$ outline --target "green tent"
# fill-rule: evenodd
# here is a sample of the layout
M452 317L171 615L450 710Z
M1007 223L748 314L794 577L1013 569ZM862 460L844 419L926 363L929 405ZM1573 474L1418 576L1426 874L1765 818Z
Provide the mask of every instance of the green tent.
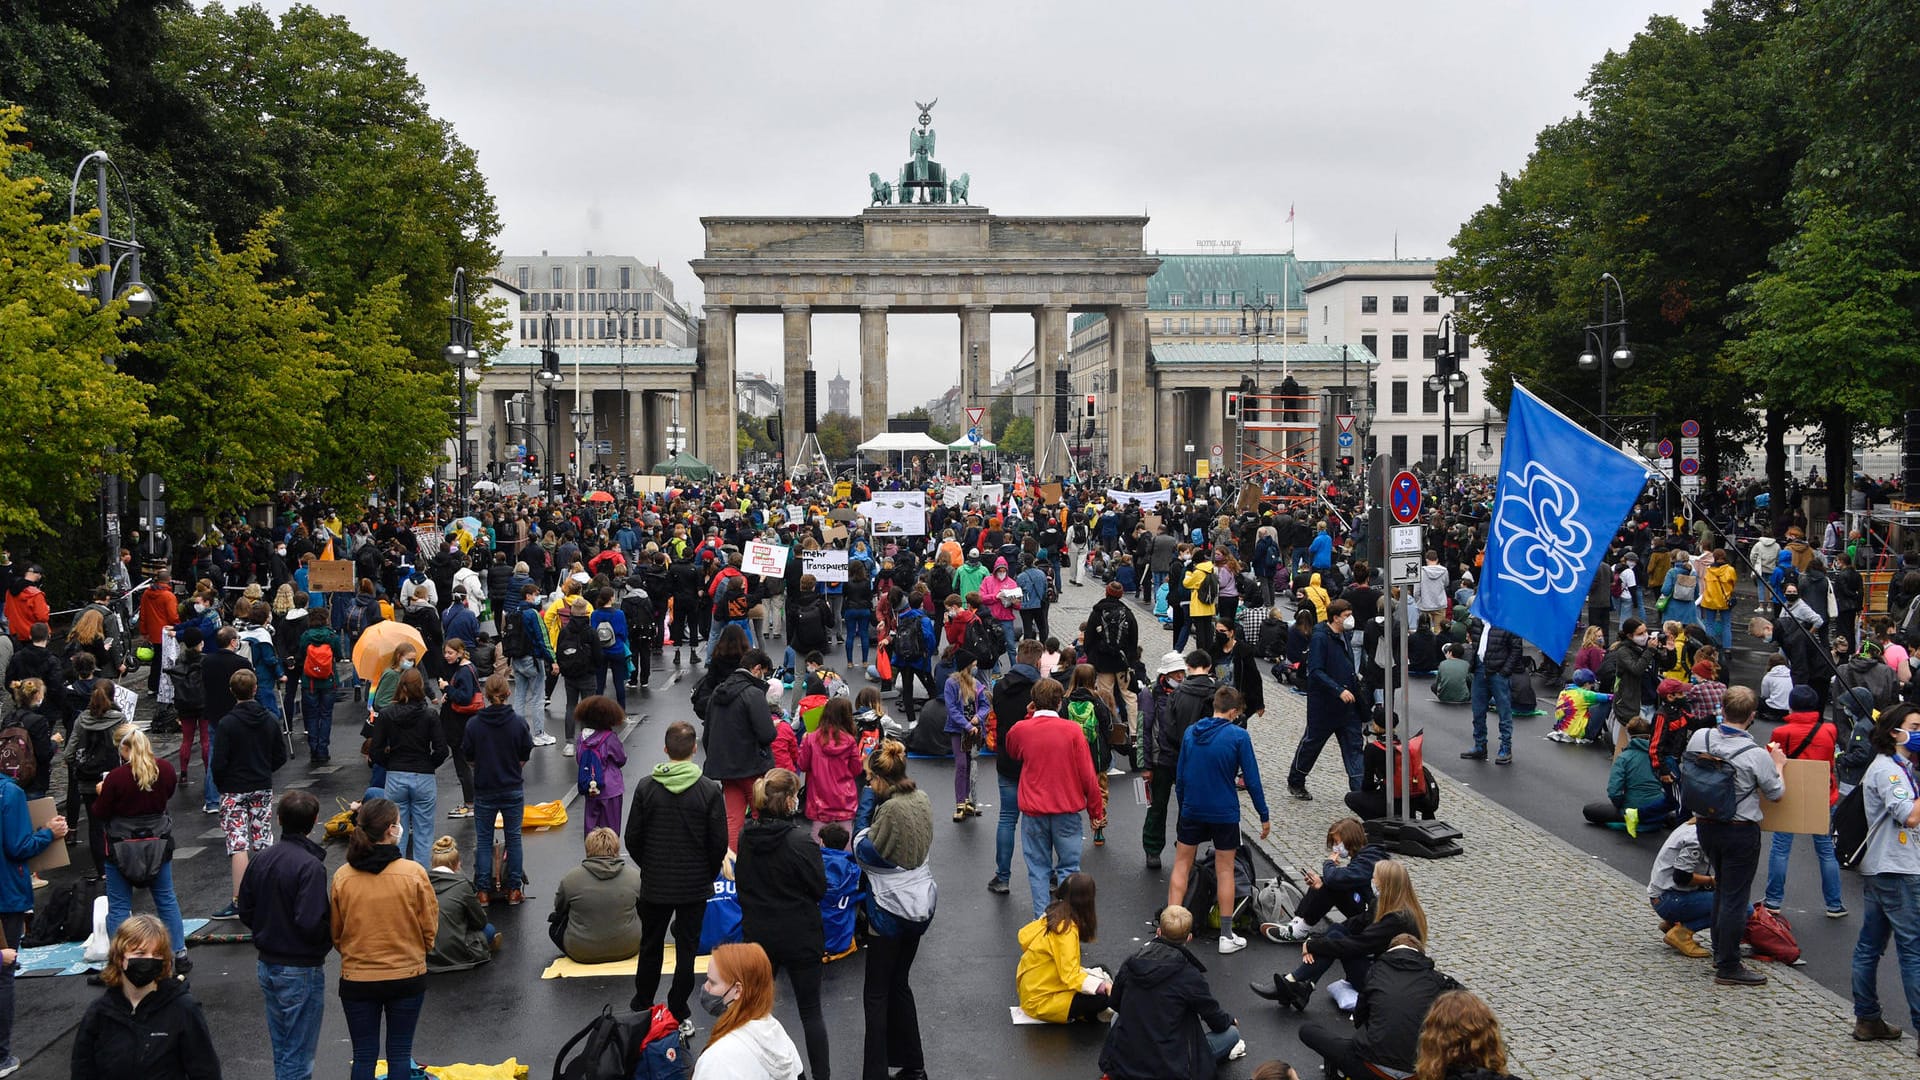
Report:
M711 466L690 454L682 452L652 466L652 472L661 475L674 475L696 479L710 479L718 475Z

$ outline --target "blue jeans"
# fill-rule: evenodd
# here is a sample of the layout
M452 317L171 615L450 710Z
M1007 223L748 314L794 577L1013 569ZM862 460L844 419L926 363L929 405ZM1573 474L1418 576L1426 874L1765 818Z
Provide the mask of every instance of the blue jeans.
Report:
M1845 908L1841 890L1841 875L1831 835L1817 834L1810 837L1819 862L1823 899L1827 910L1836 911ZM1774 833L1769 861L1769 873L1763 899L1767 906L1777 908L1782 905L1791 852L1796 834Z
M256 961L257 979L265 1002L268 1027L273 1052L275 1080L311 1080L324 1014L326 973L324 965L311 967L279 965Z
M1732 631L1732 607L1718 610L1699 607L1698 612L1701 624L1717 643L1723 654L1731 649Z
M626 684L628 673L628 656L624 653L617 654L608 652L603 654L601 665L596 674L596 694L604 696L607 692L607 684L611 678L615 690L616 699L624 711L627 705ZM710 647L709 660L712 656Z
M1862 876L1864 904L1863 922L1853 955L1852 988L1856 1018L1869 1019L1882 1015L1877 993L1877 968L1889 936L1894 939L1902 983L1914 1029L1920 1032L1920 875L1878 874Z
M317 681L315 688L306 694L303 703L303 711L310 755L324 758L329 756L331 728L335 703L334 681L326 678Z
M1236 1026L1231 1025L1223 1032L1206 1031L1205 1036L1209 1051L1216 1062L1224 1062L1235 1045L1239 1043L1242 1037Z
M545 701L544 690L545 666L538 657L528 656L512 660L512 689L511 702L515 712L528 724L532 734L537 737L545 734ZM459 748L454 746L453 751L458 754Z
M1015 835L1020 816L1017 800L1018 780L997 774L999 797L998 818L996 832L996 877L1002 880L1010 880L1011 861L1015 844Z
M173 887L171 860L163 864L155 881L148 887L158 916L167 929L173 952L177 955L185 952L186 948L181 912ZM105 866L105 878L108 903L107 933L110 939L131 915L132 887L120 873L116 865L110 859Z
M1021 829L1023 849L1035 919L1042 916L1050 900L1053 888L1067 876L1080 870L1084 818L1078 812L1040 815L1024 815Z
M376 1063L380 1056L381 1019L384 1013L386 1024L385 1048L390 1077L406 1076L411 1072L413 1038L424 1002L424 993L383 1002L347 1000L341 1002L347 1020L352 1048L351 1080L374 1080Z
M1487 712L1490 698L1497 711L1500 754L1510 753L1513 728L1513 715L1509 677L1503 674L1489 673L1484 665L1474 672L1471 699L1474 750L1484 752L1487 748Z
M853 643L858 636L861 647L861 664L866 664L870 658L872 650L872 637L871 633L872 613L866 610L848 610L843 613L846 661L850 666L853 662Z
M476 841L475 860L475 879L477 891L492 891L494 878L493 853L494 815L499 812L504 824L506 864L501 886L505 892L517 888L524 882L521 825L524 808L523 789L513 789L508 791L477 792L474 802L474 819Z
M1671 921L1684 926L1690 931L1697 932L1708 928L1713 920L1715 893L1710 888L1687 891L1669 889L1663 891L1660 898L1653 906L1655 912L1661 919Z
M386 798L395 803L399 811L399 821L403 828L402 857L413 860L425 867L431 867L431 849L435 835L437 785L435 773L387 771L382 785Z

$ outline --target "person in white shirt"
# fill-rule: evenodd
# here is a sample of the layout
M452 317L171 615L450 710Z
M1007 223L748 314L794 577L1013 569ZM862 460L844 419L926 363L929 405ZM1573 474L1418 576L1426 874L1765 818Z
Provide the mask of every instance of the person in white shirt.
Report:
M710 958L706 980L699 992L701 1006L716 1019L705 1048L699 1053L692 1080L796 1080L803 1074L798 1049L773 1014L774 984L771 963L760 944L732 943L716 946Z
M1861 876L1864 907L1862 927L1854 950L1852 972L1856 1041L1900 1039L1901 1031L1883 1020L1877 993L1878 964L1890 936L1895 944L1911 1021L1920 1032L1920 887L1920 801L1916 801L1916 769L1920 767L1920 711L1903 704L1888 709L1877 718L1869 743L1876 755L1861 781L1868 834L1857 868Z

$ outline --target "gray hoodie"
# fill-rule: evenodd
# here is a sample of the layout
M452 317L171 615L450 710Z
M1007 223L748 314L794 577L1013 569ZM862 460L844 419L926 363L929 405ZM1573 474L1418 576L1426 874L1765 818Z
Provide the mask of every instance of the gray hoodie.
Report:
M62 759L67 765L78 767L82 762L83 755L97 763L105 763L107 772L120 763L112 732L127 720L119 708L115 707L97 716L89 709L81 711L62 754ZM83 787L90 795L93 784L99 782L104 775L104 770L101 775L80 778Z

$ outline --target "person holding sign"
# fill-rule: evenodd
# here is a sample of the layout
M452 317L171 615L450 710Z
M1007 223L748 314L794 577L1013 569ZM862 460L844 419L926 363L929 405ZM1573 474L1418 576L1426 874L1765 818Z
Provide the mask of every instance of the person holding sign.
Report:
M1757 707L1757 695L1748 687L1732 687L1725 696L1723 722L1692 734L1681 767L1684 805L1699 819L1698 831L1702 849L1717 884L1712 932L1716 984L1735 986L1761 986L1768 978L1741 963L1739 949L1749 917L1749 898L1760 850L1761 795L1776 802L1786 794L1781 771L1787 755L1777 744L1760 753L1749 732Z
M28 861L68 834L67 819L56 814L44 827L34 829L26 796L12 777L0 771L0 927L6 937L0 948L0 1071L20 1064L9 1052L14 1015L13 983L27 914L34 910L34 891L30 882Z

